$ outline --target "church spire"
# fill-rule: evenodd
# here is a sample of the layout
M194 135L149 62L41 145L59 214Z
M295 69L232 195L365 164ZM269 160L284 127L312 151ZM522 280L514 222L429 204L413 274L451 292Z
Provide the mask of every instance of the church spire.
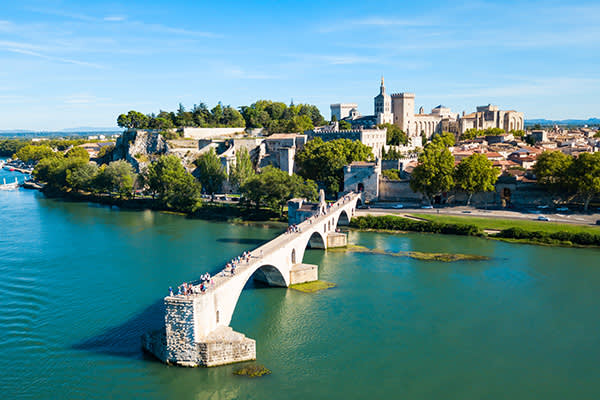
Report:
M382 74L381 79L380 94L385 94L384 79L384 78Z

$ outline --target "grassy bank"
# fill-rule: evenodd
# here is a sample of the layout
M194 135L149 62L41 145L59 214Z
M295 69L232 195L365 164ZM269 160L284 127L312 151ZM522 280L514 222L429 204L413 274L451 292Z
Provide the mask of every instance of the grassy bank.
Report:
M454 216L422 214L411 214L411 216L420 218L424 220L413 220L396 216L369 216L353 218L350 225L351 227L363 230L400 231L408 231L479 236L484 236L494 239L520 243L581 247L600 247L600 229L593 226L561 224L538 221L516 220L469 217L458 217ZM500 233L487 235L483 234L484 230L496 230Z
M393 252L380 249L371 249L363 246L355 245L348 245L346 248L340 248L328 249L327 252L353 252L386 255L398 257L406 257L426 261L440 261L444 262L465 261L476 261L487 260L490 258L484 256L468 254L448 253L436 253L412 251L407 251Z
M585 225L563 224L543 221L523 220L512 219L490 218L463 216L458 216L423 214L411 214L410 215L430 221L439 223L450 224L466 224L473 225L482 230L497 230L501 231L506 229L515 228L519 228L528 231L536 231L548 233L566 232L573 233L587 232L590 233L600 234L600 227Z

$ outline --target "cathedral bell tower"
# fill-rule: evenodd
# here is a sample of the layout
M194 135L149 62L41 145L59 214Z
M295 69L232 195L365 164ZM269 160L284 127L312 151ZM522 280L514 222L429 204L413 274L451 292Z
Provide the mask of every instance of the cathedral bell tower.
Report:
M384 79L382 75L381 79L380 92L374 99L374 113L376 118L377 124L393 123L393 116L391 112L392 105L391 104L391 97L385 93Z

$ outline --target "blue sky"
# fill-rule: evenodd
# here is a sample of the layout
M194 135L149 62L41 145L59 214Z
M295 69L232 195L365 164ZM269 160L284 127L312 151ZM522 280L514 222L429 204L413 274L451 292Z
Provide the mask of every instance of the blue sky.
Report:
M174 110L180 102L189 107L202 101L212 107L218 101L238 107L262 99L315 103L329 119L329 103L356 101L362 114L371 114L382 73L389 92L409 91L416 93L416 105L428 110L441 103L459 112L490 103L525 112L526 118L585 118L600 115L600 3L579 1L382 1L306 2L294 1L112 1L6 0L0 9L0 129L57 129L81 126L112 127L118 114L133 109L148 113L161 109Z

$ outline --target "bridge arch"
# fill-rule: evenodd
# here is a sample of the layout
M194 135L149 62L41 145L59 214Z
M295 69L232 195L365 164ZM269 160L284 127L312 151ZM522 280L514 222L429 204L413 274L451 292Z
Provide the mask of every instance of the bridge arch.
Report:
M281 271L278 267L269 264L265 264L256 269L249 279L252 278L257 281L264 283L270 286L283 287L287 287L286 281Z
M350 217L346 211L344 210L342 210L339 215L337 225L340 226L348 226L350 223Z
M325 236L319 231L321 230L316 230L310 237L305 247L307 248L320 249L325 249L326 247L326 241ZM326 226L325 223L324 226Z

